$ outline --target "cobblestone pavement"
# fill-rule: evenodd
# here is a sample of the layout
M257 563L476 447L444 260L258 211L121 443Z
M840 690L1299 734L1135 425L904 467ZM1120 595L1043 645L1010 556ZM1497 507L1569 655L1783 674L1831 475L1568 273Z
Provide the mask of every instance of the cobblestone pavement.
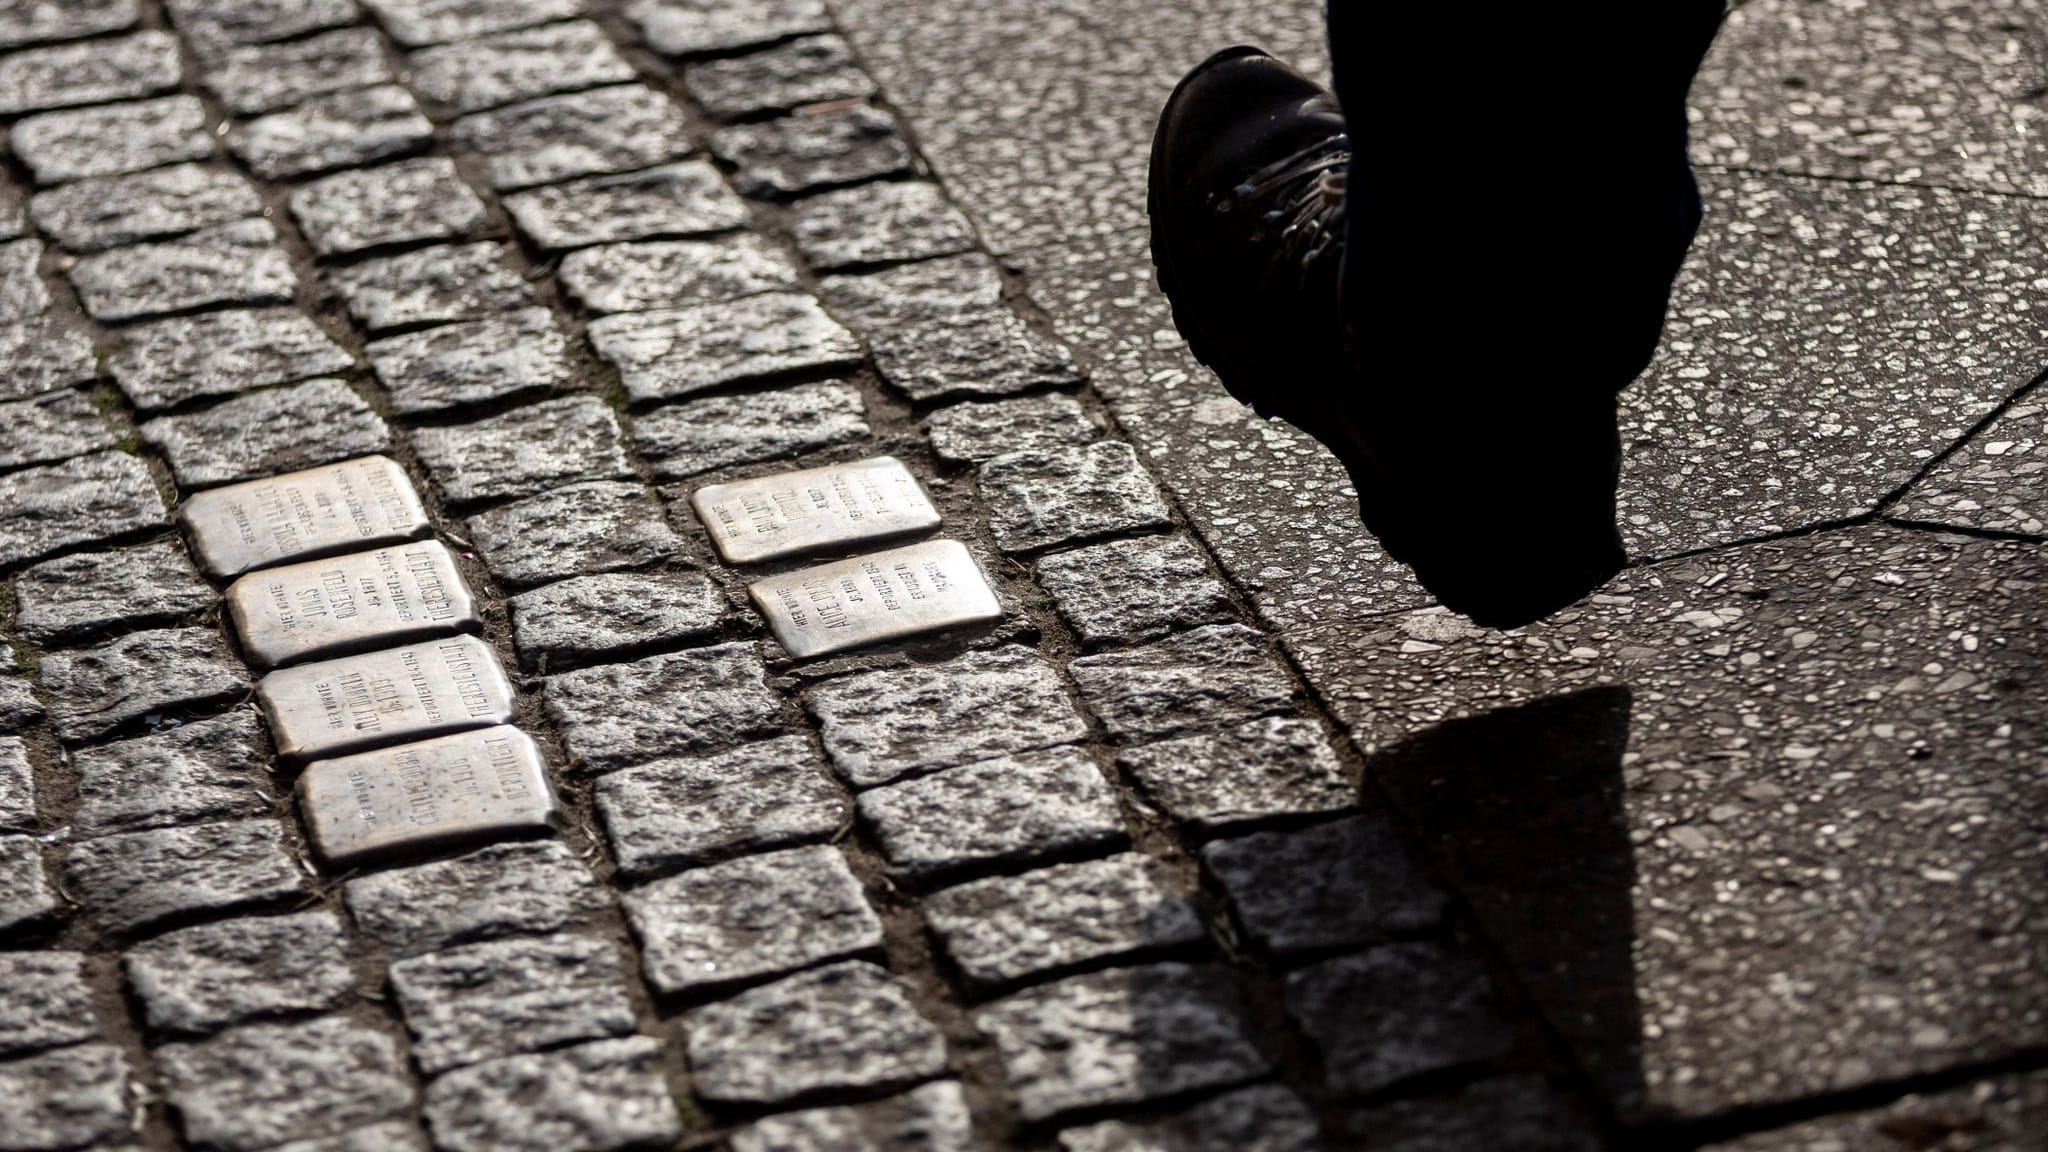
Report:
M711 1148L740 1152L1306 1152L1311 1149L2038 1150L2048 1146L2048 815L2044 424L2048 22L2027 2L1751 0L1736 10L1693 100L1710 220L1681 282L1663 353L1629 398L1631 569L1587 603L1520 633L1485 634L1438 610L1364 538L1328 456L1230 403L1174 336L1143 259L1143 143L1172 80L1213 47L1250 37L1317 67L1320 16L1301 0L1040 0L1 0L0 403L22 436L0 447L0 625L0 1152L89 1148L324 1151ZM842 652L833 643L912 599L954 627ZM775 547L833 523L822 552Z

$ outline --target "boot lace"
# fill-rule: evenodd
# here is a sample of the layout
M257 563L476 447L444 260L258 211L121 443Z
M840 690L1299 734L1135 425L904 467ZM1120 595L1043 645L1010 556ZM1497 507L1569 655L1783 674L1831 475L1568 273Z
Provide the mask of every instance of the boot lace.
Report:
M1218 201L1218 212L1252 211L1257 214L1252 237L1255 243L1275 241L1269 254L1269 271L1292 265L1304 284L1315 264L1328 253L1341 250L1343 239L1342 215L1349 153L1348 136L1339 134L1318 141L1255 172Z

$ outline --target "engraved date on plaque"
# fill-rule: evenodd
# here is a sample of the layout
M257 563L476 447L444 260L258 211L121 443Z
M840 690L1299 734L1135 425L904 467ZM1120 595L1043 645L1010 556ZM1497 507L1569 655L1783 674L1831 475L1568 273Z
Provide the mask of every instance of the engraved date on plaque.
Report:
M273 671L258 681L258 700L270 722L279 755L295 759L336 755L468 729L511 722L514 690L491 647L472 636L453 637Z
M1002 608L968 549L956 540L933 540L761 580L749 586L749 594L776 638L794 657L806 658L1002 617Z
M211 576L228 577L262 567L418 537L429 528L420 499L400 466L384 456L371 456L198 493L186 501L180 513L200 563Z
M480 627L474 599L449 549L438 541L428 540L264 570L239 578L225 595L229 614L246 653L259 667L270 667Z
M886 456L845 464L804 470L699 488L690 499L721 557L729 563L752 563L855 542L919 531L936 526L941 518L914 477L898 459Z
M559 811L538 749L529 736L511 726L499 726L308 764L297 787L315 847L328 864L342 866L405 853L498 839L551 826Z

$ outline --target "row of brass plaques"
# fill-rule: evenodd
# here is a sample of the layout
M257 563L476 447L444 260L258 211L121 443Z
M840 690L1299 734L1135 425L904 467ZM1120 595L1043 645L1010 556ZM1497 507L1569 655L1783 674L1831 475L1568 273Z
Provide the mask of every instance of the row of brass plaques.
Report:
M779 643L795 657L808 658L1002 617L1002 608L979 566L962 543L941 538L767 578L751 584L749 594ZM886 456L700 488L690 500L721 558L732 564L752 564L927 530L940 524L941 516L910 471L895 457Z
M475 598L449 548L430 538L423 505L400 465L375 456L200 493L187 501L180 515L203 567L217 577L236 577L224 596L230 620L251 664L267 670L256 690L280 756L304 764L297 787L315 848L333 866L548 828L560 812L537 746L514 726L514 689L492 647L472 634L482 628Z

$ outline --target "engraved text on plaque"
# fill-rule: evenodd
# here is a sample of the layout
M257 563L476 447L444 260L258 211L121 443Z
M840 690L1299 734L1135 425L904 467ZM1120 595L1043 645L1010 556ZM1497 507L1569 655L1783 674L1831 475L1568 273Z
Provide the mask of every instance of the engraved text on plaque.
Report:
M245 651L256 665L268 667L479 627L475 603L450 551L438 541L426 540L260 571L241 577L227 590L226 606Z
M938 525L941 517L908 469L897 458L884 457L703 487L692 494L692 504L722 558L731 563L752 563L833 546L924 530Z
M387 457L371 456L197 493L186 501L180 513L201 565L214 577L232 576L260 567L413 538L425 533L429 523L417 494L401 467Z
M310 763L297 784L315 848L330 865L344 866L405 851L495 839L549 826L558 811L539 751L530 737L511 726L499 726Z
M279 755L296 759L336 755L472 728L507 723L512 719L513 690L492 648L472 636L457 636L273 671L258 681L258 699L270 722Z
M748 591L778 640L793 656L804 658L1002 617L1002 608L968 549L956 540L934 540L759 580Z

